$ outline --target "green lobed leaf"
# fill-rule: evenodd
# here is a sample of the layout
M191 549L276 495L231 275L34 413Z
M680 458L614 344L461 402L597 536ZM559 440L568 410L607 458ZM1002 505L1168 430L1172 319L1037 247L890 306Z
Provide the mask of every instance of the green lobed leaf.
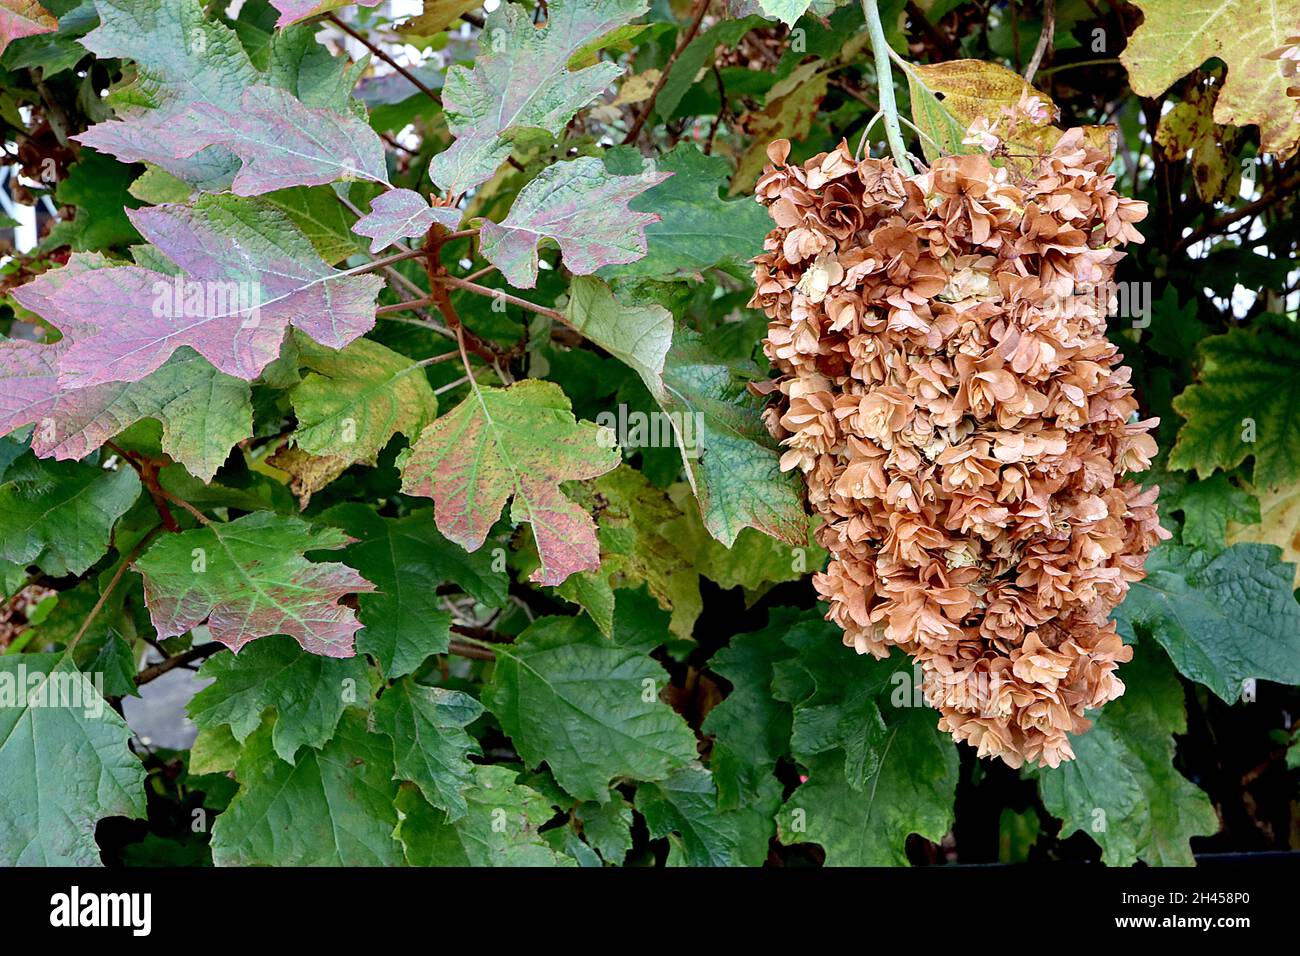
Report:
M107 552L115 523L126 513L138 497L142 486L135 472L124 465L113 471L96 465L67 461L39 461L33 456L23 456L6 470L0 489L0 559L24 565L34 564L50 575L81 574Z
M371 720L374 728L388 735L393 740L396 777L416 784L428 803L447 812L449 823L469 812L463 792L471 783L474 766L468 761L468 754L481 752L477 742L463 729L483 713L483 706L465 693L417 684L410 678L404 678L385 691L373 707Z
M1229 705L1239 699L1245 679L1260 678L1287 684L1300 683L1300 607L1292 593L1294 567L1281 561L1278 547L1242 542L1218 552L1164 543L1147 556L1145 579L1132 584L1127 598L1112 614L1122 635L1129 640L1148 634L1162 645L1182 675L1205 685Z
M198 728L210 731L226 725L241 745L262 724L264 711L271 709L276 716L271 731L271 745L279 758L293 765L302 746L320 749L331 738L347 706L369 698L368 670L364 658L336 660L305 652L296 642L285 636L265 637L239 655L220 653L205 661L199 676L213 681L192 698L186 710Z
M610 643L586 618L549 618L534 621L512 645L493 645L497 660L491 684L484 690L483 701L500 722L522 757L531 767L546 761L560 786L579 800L609 800L609 783L616 775L651 781L660 779L696 758L695 738L688 725L657 696L667 680L661 665L639 651Z
M145 818L144 767L127 745L132 731L97 691L91 678L77 670L65 656L54 654L0 654L0 775L6 782L4 799L0 803L0 866L98 866L101 858L95 839L96 821L113 816Z
M1090 731L1071 740L1077 759L1038 772L1040 794L1048 811L1064 820L1061 838L1076 832L1088 833L1102 848L1105 864L1126 867L1140 860L1150 865L1191 866L1195 864L1188 838L1216 833L1219 819L1207 796L1178 772L1173 763L1175 747L1173 735L1187 731L1182 687L1167 660L1153 648L1141 648L1133 661L1120 670L1127 687L1125 695L1103 707Z
M336 733L321 750L305 749L295 765L282 761L275 754L270 730L265 726L249 736L234 772L241 785L238 794L213 825L211 844L214 863L219 866L393 866L402 863L401 849L392 834L398 823L392 747L388 737L367 732L363 715L348 711L339 723Z

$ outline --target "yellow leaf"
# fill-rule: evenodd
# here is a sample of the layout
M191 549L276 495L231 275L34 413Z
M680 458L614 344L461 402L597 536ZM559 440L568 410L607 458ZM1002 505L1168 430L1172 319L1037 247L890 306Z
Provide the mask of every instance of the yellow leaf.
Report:
M965 130L980 117L991 123L1000 120L999 135L1007 131L1007 119L1003 111L1014 107L1026 93L1038 98L1055 113L1056 108L1050 97L1033 87L1020 75L1000 65L973 59L964 59L935 64L911 64L908 83L913 91L913 122L948 152L968 151L957 149L962 137L957 136L957 129ZM1007 164L1025 173L1032 168L1039 157L1052 149L1064 131L1046 122L1038 126L1021 123L1006 144L1009 150ZM1114 126L1086 126L1083 137L1087 144L1113 154ZM934 147L922 139L928 158L933 158ZM943 100L926 95L917 80Z
M1300 112L1287 94L1288 82L1278 62L1266 56L1285 42L1300 20L1300 0L1133 0L1144 15L1144 21L1133 33L1120 59L1129 72L1131 88L1137 95L1152 97L1161 95L1177 80L1214 56L1227 64L1226 83L1214 106L1213 119L1222 125L1259 125L1262 150L1286 160L1300 145Z
M441 32L465 13L481 6L482 0L425 0L423 13L399 27L399 32L406 35L421 37L432 37Z
M1259 496L1261 521L1257 524L1244 525L1228 522L1226 540L1229 546L1241 542L1252 542L1276 545L1282 549L1284 561L1298 565L1293 587L1300 588L1300 486L1292 486L1264 492Z

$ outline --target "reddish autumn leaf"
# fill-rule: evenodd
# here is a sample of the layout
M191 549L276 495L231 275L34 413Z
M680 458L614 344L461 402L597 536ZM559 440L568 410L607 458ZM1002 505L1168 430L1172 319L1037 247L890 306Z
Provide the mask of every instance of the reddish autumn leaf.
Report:
M144 578L145 601L160 639L182 635L206 620L211 636L237 652L254 639L273 634L288 634L307 651L329 657L352 657L355 632L361 627L353 609L338 603L345 595L374 591L374 586L349 567L337 562L314 563L304 559L304 551L341 548L352 540L336 528L316 528L298 518L259 511L226 523L211 523L196 529L159 538L134 564Z
M435 222L453 230L463 216L460 210L446 206L431 207L423 197L410 189L394 189L380 195L372 202L370 212L353 226L354 233L373 239L369 251L374 254L404 238L422 236Z
M292 325L328 347L341 348L373 326L375 301L383 281L374 275L353 275L328 266L283 212L269 205L223 196L204 196L190 206L162 205L129 212L135 227L183 271L174 276L136 265L96 269L54 288L47 299L57 314L78 316L88 328L78 329L60 363L60 385L81 389L111 381L138 381L158 369L178 347L189 345L221 371L251 381L278 355L286 329Z
M177 114L157 110L143 118L100 123L73 139L127 162L156 162L187 158L210 146L224 146L236 154L243 164L231 187L237 195L254 196L289 187L359 179L388 184L382 139L360 118L330 109L311 109L284 89L259 84L245 89L238 104L221 104L196 101Z
M565 496L559 482L597 477L617 466L620 456L617 447L603 440L596 424L575 421L569 400L556 384L527 379L506 389L478 388L457 407L427 427L401 463L404 493L433 498L438 529L448 538L472 551L480 547L507 501L513 498L512 520L530 522L542 562L531 580L555 586L573 573L599 567L599 549L592 516Z
M612 176L599 159L586 157L548 167L520 191L508 216L500 223L484 222L481 229L482 255L498 267L512 286L531 289L537 280L537 242L546 237L558 242L566 267L575 274L587 275L606 265L630 263L646 255L645 226L660 221L658 214L630 211L629 201L674 174L650 170L635 176Z
M58 29L57 20L38 3L33 0L0 0L0 53L3 53L11 42L24 37L53 32Z

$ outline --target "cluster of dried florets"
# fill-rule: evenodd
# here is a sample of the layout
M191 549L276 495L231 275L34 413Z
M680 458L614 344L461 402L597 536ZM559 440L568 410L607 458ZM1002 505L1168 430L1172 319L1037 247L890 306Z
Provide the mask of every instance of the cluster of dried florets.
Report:
M754 301L771 318L765 349L777 374L766 422L785 449L781 467L804 472L811 505L824 520L817 537L833 560L814 581L850 646L883 658L897 645L920 662L926 700L942 712L939 727L1016 767L1026 760L1054 765L1074 756L1067 735L1087 729L1083 713L1124 693L1115 668L1131 657L1108 618L1160 538L1155 493L1119 476L1148 468L1157 447L1147 433L1157 420L1138 421L1128 371L1104 334L1118 244L1142 239L1133 224L1145 216L1145 204L1117 195L1105 152L1086 146L1081 130L1071 130L1023 181L980 154L940 158L930 170L905 178L888 159L856 161L845 145L800 164L788 164L789 143L776 141L755 192L777 223L756 263Z

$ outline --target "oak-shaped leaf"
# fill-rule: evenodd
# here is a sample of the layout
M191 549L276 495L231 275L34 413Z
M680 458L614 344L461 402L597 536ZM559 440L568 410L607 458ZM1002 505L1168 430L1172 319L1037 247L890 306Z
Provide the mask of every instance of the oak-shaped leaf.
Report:
M537 620L512 644L493 645L497 660L492 682L482 697L529 767L545 762L562 788L577 799L602 801L609 799L609 782L618 775L646 781L661 780L696 757L695 736L683 719L658 698L656 690L664 685L668 677L660 664L637 649L621 646L604 637L586 617L552 617Z
M5 780L5 797L0 802L0 866L99 866L100 852L95 839L96 822L106 817L119 816L140 819L145 818L144 766L128 747L132 732L123 719L103 700L90 677L78 671L65 654L12 654L0 656L0 779Z
M206 621L212 637L237 652L249 642L271 634L288 634L307 651L329 657L352 657L355 632L361 625L352 609L338 602L346 595L371 591L375 587L354 570L337 562L312 563L303 557L304 551L341 548L350 539L335 528L315 528L299 518L257 511L226 523L210 523L190 531L160 537L134 564L144 578L145 601L160 639L179 635Z
M135 80L114 90L108 101L114 106L120 122L139 123L162 139L156 146L160 166L187 183L206 189L226 189L240 161L224 148L207 149L187 160L168 159L167 128L154 113L172 117L195 101L222 107L237 103L244 89L258 82L261 77L233 28L209 18L199 0L94 0L100 24L79 41L100 59L123 58L136 62ZM146 147L140 133L134 145L139 149Z
M516 780L517 772L503 765L473 765L472 784L463 792L467 812L454 820L425 800L419 789L409 784L402 787L396 803L401 820L396 832L408 863L415 866L504 867L545 867L573 865L573 861L552 849L538 830L555 815L555 809L541 793Z
M449 195L458 195L488 179L511 152L511 143L502 135L515 130L533 128L559 135L577 110L591 101L623 71L616 65L605 61L571 73L566 66L574 53L647 10L646 0L603 0L597 4L580 0L556 0L548 5L547 23L540 28L534 25L532 11L517 3L504 3L488 16L473 69L456 65L448 69L441 100L455 140L450 147L432 158L429 177Z
M54 32L58 29L58 20L34 0L0 0L0 53L4 52L10 43L20 38Z
M463 692L417 684L409 677L399 681L385 691L373 707L371 725L393 739L396 778L416 784L429 803L447 812L449 821L465 816L468 810L463 792L472 780L473 765L467 760L470 753L480 753L479 744L463 729L483 714L483 705Z
M132 507L142 488L135 472L124 465L113 471L92 464L69 461L42 461L26 454L5 470L0 488L0 560L26 565L35 564L52 577L83 573L106 553L115 523Z
M242 165L231 186L236 195L253 196L295 186L324 184L340 180L364 180L388 184L383 141L361 117L327 108L309 108L285 89L259 84L244 90L239 100L221 104L195 101L178 112L155 111L146 119L102 122L74 139L122 161L160 163L188 158L211 146L223 146L240 158Z
M334 866L392 866L402 864L401 848L392 836L399 820L395 804L397 796L391 741L386 736L367 732L365 716L352 709L340 721L336 732L321 750L305 749L294 765L280 760L273 749L270 729L265 725L248 738L234 771L241 788L213 825L211 845L215 865Z
M371 254L375 254L404 238L423 236L435 222L453 230L464 214L457 208L444 206L433 207L419 194L409 189L399 188L383 193L372 201L370 211L355 223L353 231L372 240L370 247Z
M0 396L0 435L33 423L32 449L38 456L80 460L134 423L151 417L162 424L161 449L199 478L210 480L229 454L231 447L253 434L249 384L220 372L186 346L178 350L156 371L133 383L108 383L83 389L61 389L58 383L58 363L67 350L67 339L49 346L18 340L0 342L0 373L6 384Z
M507 501L512 499L511 519L530 523L542 563L531 579L546 585L557 585L572 573L599 567L599 548L592 516L564 495L559 482L597 477L617 466L620 453L600 427L574 419L569 400L555 383L527 379L504 389L476 387L461 404L426 427L416 444L399 458L404 493L433 498L438 529L451 540L472 551L480 547Z
M646 225L647 255L631 263L606 266L599 273L603 277L681 278L696 275L711 267L727 264L739 265L759 254L772 222L762 206L749 197L727 200L720 198L720 189L725 187L732 171L724 158L705 155L694 145L683 143L654 161L654 168L672 176L631 201L631 210L656 214L660 220ZM619 147L605 154L604 161L610 172L622 175L641 175L647 168L647 162L634 147ZM722 21L729 26L737 21Z
M80 389L115 381L138 381L161 367L178 348L187 344L225 374L251 381L278 357L287 328L294 326L325 346L340 349L373 327L376 297L383 284L378 276L352 274L328 267L285 213L269 204L227 196L202 196L192 205L162 205L133 211L130 217L142 234L182 270L176 276L135 265L89 270L54 290L48 299L60 313L78 316L86 328L77 329L60 363L60 385Z
M357 462L372 464L391 438L399 432L413 438L436 416L437 402L422 365L372 340L359 338L341 350L323 347L302 336L298 338L299 363L311 371L289 393L298 425L292 437L298 447L315 456L332 456L350 464Z
M1262 489L1283 487L1300 478L1300 344L1300 333L1292 322L1281 316L1265 315L1248 328L1239 327L1201 341L1199 348L1202 364L1199 380L1174 399L1174 409L1186 420L1168 457L1171 469L1195 469L1203 478L1216 469L1232 470L1249 456L1254 456L1253 483Z
M669 844L668 866L720 867L725 866L760 866L766 859L771 838L775 830L773 819L780 805L781 785L769 775L758 794L753 795L744 807L727 811L719 808L717 791L712 773L697 764L676 770L663 781L638 785L635 800L652 839L668 838Z
M673 175L652 170L631 177L610 174L601 161L593 156L550 165L520 191L508 215L501 223L483 222L480 232L481 254L498 268L512 286L531 289L537 281L537 245L544 237L557 242L566 267L574 274L587 275L606 265L634 262L644 256L647 250L645 226L660 220L655 213L631 211L627 202Z
M1245 680L1256 678L1287 684L1300 683L1300 608L1291 592L1295 567L1280 560L1280 550L1270 545L1242 542L1220 551L1162 544L1146 559L1146 578L1133 584L1124 602L1112 613L1121 634L1128 639L1152 637L1160 643L1183 675L1206 686L1229 705L1241 698Z
M501 607L506 601L508 580L504 569L498 570L489 551L469 553L440 535L428 510L414 511L399 518L381 517L372 507L358 503L343 503L324 512L319 520L338 527L356 540L338 557L375 585L375 592L360 595L358 613L363 626L356 639L357 649L376 658L388 680L414 672L430 655L447 652L452 621L439 590L450 581L486 607Z
M1103 862L1113 866L1131 866L1139 859L1151 866L1194 866L1189 838L1214 834L1220 828L1216 812L1207 795L1182 775L1174 765L1175 735L1187 732L1183 688L1159 649L1144 644L1121 672L1128 691L1099 712L1088 732L1071 739L1077 758L1054 769L1042 768L1036 771L1044 807L1064 821L1061 837L1084 831L1101 846ZM1106 825L1097 826L1099 810Z
M258 641L239 655L219 653L208 659L200 670L200 678L213 681L192 698L186 710L199 729L214 730L227 725L236 741L242 744L261 725L265 711L271 709L276 717L271 732L272 747L280 759L293 764L302 746L320 749L333 735L347 705L349 689L361 700L367 686L368 663L361 656L340 660L307 653L287 636L272 636Z
M1119 58L1127 69L1134 94L1157 98L1175 82L1213 57L1220 59L1227 65L1226 78L1214 106L1213 118L1216 123L1238 126L1259 124L1261 151L1276 154L1280 160L1293 155L1300 144L1300 113L1287 93L1289 81L1277 62L1266 55L1285 44L1300 22L1300 1L1280 0L1267 4L1251 0L1134 0L1143 15L1142 23L1134 30Z

